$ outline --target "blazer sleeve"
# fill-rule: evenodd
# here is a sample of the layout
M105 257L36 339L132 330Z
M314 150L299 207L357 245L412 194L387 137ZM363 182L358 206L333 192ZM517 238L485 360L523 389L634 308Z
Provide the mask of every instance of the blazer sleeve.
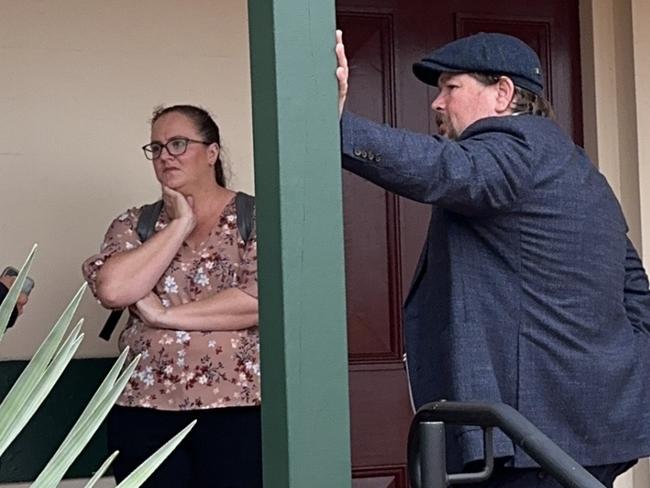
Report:
M13 326L18 316L18 311L16 307L14 307L8 323L6 328L9 328ZM0 283L0 302L1 304L4 300L9 291L9 290L4 284Z
M532 168L535 163L535 156L523 131L517 129L517 124L499 119L513 119L509 117L485 119L474 124L462 140L453 141L437 136L423 135L378 124L345 111L341 120L342 151L344 168L386 189L408 198L425 203L435 204L452 211L468 215L498 212L512 207L532 186Z
M650 333L650 295L648 279L642 263L632 243L628 237L625 264L624 301L627 316L634 328L643 332Z

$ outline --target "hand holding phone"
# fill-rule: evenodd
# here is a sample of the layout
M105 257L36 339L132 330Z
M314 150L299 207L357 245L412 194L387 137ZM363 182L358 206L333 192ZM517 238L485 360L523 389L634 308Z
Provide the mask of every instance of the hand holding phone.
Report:
M31 292L34 286L34 280L28 276L24 282L23 287L16 303L16 307L18 315L22 314L24 307L27 303ZM18 270L13 267L9 266L5 268L0 276L0 283L4 284L8 288L10 288L18 275Z
M15 268L11 266L7 266L3 271L0 277L0 281L8 288L12 285L18 275L19 271ZM35 284L33 279L29 277L26 277L23 286L22 292L27 296L30 294Z

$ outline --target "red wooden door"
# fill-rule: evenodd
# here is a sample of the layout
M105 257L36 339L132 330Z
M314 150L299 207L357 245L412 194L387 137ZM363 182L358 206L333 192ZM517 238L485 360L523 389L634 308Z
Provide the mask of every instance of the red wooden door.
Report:
M430 106L437 90L420 83L412 74L411 65L434 47L459 37L481 31L495 31L516 35L531 45L539 54L547 74L546 93L556 107L559 122L580 144L582 140L579 57L578 1L516 2L508 0L337 0L337 24L343 30L347 53L350 60L350 93L347 108L374 120L424 133L433 133L435 126ZM406 488L406 438L412 414L403 359L404 351L401 322L401 305L406 295L425 235L429 212L427 207L396 196L344 171L345 248L346 252L351 408L353 488Z

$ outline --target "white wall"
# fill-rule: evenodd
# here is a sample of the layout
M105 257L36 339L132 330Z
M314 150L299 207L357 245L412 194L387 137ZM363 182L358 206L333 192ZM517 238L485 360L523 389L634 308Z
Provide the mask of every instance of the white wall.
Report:
M210 109L220 125L227 158L232 162L233 188L253 190L251 112L246 1L238 0L106 0L98 3L79 0L0 0L0 209L0 267L9 264L20 265L34 241L41 246L31 274L37 283L26 311L14 330L9 331L0 348L0 358L28 358L82 281L79 264L96 250L112 218L128 207L156 199L158 190L150 164L139 149L147 140L151 110L157 104L194 103ZM97 333L107 314L87 295L79 313L86 318L86 338L79 355L89 357L115 355L115 346L97 339Z

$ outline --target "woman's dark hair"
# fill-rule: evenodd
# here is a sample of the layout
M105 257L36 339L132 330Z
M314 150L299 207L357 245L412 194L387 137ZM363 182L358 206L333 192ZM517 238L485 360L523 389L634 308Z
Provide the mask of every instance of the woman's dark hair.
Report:
M185 116L192 121L204 141L210 143L216 143L221 148L220 135L219 128L210 115L205 109L191 105L175 105L168 107L161 106L154 108L151 124L152 125L162 116L169 113L179 113ZM224 165L221 157L221 149L214 165L215 179L218 184L225 188L226 184L224 170Z
M514 113L524 113L546 117L551 119L555 119L555 112L550 102L543 95L537 95L530 91L517 86L515 86L515 93L512 102L511 108ZM481 73L469 73L469 75L481 83L486 86L496 84L502 76L508 75L496 75Z

